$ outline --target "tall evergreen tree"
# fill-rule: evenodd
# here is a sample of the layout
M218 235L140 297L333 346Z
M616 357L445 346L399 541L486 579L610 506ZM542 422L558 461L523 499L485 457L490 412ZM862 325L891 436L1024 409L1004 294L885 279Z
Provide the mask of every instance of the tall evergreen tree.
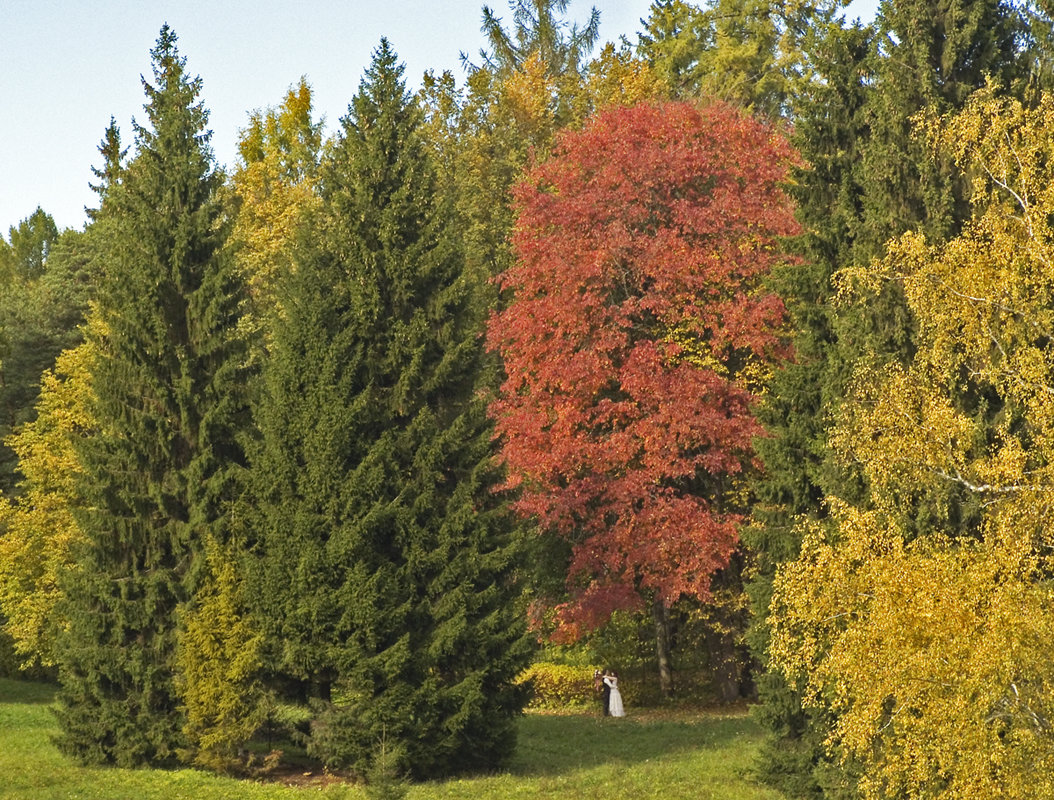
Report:
M236 492L244 459L239 437L247 421L243 345L236 336L242 295L225 242L228 228L217 193L222 181L209 148L208 113L198 98L202 81L187 75L174 32L165 25L152 52L154 84L144 79L148 125L136 126L137 151L117 186L110 185L101 212L106 219L105 268L97 300L102 329L92 370L97 432L82 442L84 512L78 519L86 541L68 584L68 630L59 646L61 746L80 760L128 765L169 761L182 741L181 698L174 673L180 615L188 610L203 577L205 541L229 539L227 508Z
M706 73L705 54L715 46L712 21L702 9L683 0L653 0L648 18L641 21L645 29L638 34L637 51L652 67L666 83L673 98L687 99L699 96Z
M521 697L511 682L530 656L513 579L517 546L511 519L493 490L497 480L491 447L491 431L478 390L483 376L477 287L466 278L448 204L436 190L435 171L421 134L422 112L407 94L395 53L383 38L321 171L321 208L315 213L280 302L285 312L277 324L260 415L264 444L254 465L260 489L261 535L256 583L276 674L299 682L316 708L309 749L330 764L348 765L366 774L382 750L417 777L494 766L510 753Z

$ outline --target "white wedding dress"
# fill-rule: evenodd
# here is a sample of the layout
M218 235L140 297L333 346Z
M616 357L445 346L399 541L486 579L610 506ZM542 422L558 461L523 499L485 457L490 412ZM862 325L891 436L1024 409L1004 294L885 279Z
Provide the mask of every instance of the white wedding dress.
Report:
M609 706L609 714L613 717L624 717L625 713L621 694L618 688L618 683L617 678L611 676L607 676L602 680L610 687Z

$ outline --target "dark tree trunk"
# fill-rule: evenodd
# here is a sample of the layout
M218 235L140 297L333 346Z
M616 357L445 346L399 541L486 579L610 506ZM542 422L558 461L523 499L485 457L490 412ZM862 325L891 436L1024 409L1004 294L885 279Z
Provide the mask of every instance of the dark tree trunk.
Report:
M742 558L740 554L736 554L725 569L721 570L714 578L715 601L710 607L710 619L705 629L704 636L709 658L710 679L718 701L727 703L736 701L744 695L744 688L748 680L747 666L749 658L740 645L740 641L747 624L745 607L735 599L742 596Z
M710 662L711 681L717 698L720 702L729 703L738 700L742 695L742 686L744 674L744 661L737 645L735 631L722 624L708 626L705 636Z
M652 608L656 637L656 653L658 668L659 685L663 698L669 698L672 693L672 679L671 650L668 609L661 600L655 599Z

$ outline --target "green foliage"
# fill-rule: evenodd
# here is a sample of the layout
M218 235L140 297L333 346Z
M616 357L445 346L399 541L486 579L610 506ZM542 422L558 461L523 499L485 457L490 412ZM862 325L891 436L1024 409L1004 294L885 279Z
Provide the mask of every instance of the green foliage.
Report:
M706 72L701 57L706 50L713 46L713 36L709 21L702 9L683 0L653 0L648 18L643 21L645 28L639 35L638 51L666 83L674 99L684 99L697 96Z
M99 216L103 265L97 308L101 324L93 339L96 355L92 366L94 434L78 440L78 458L83 469L77 520L85 541L75 553L78 568L70 573L62 610L68 625L59 646L61 745L79 760L127 765L171 761L183 743L181 700L174 678L180 608L197 594L204 566L203 543L209 536L227 542L226 517L244 461L239 440L247 420L245 346L236 336L242 294L225 244L227 227L217 193L222 181L208 147L207 112L198 100L200 80L187 77L173 31L165 26L152 53L154 85L144 80L148 126L137 127L137 151L116 187L110 186Z
M112 190L116 188L122 178L124 168L123 161L129 148L121 148L121 139L119 130L113 117L111 117L110 123L105 132L104 137L97 149L103 159L102 167L93 167L92 172L99 181L99 184L89 184L99 197L100 208L94 209L86 209L88 217L93 221L99 221L101 214L101 207L105 202Z
M70 760L55 747L54 740L58 731L53 706L55 691L54 686L18 681L0 680L0 770L6 776L0 786L0 797L4 800L56 800L60 798L81 797L97 800L209 800L296 800L318 795L316 789L298 790L279 785L240 781L190 769L171 770L127 769L82 766Z
M749 110L760 117L773 120L789 116L794 95L815 80L807 46L803 46L814 28L826 26L839 3L835 2L808 4L794 1L776 5L756 0L713 0L697 5L678 0L654 0L638 40L637 51L669 88L672 97L678 99L719 98Z
M948 156L928 152L925 138L913 135L914 116L920 112L933 117L962 107L967 97L990 77L1005 88L1020 87L1028 79L1030 60L1021 56L1027 50L1020 10L1006 0L977 0L949 5L929 0L882 3L876 23L875 47L869 65L873 86L861 115L869 135L861 141L857 178L861 189L861 221L855 232L853 263L861 266L884 254L885 242L908 230L919 229L935 242L955 234L969 213L966 186ZM872 321L872 338L881 353L892 345L894 352L904 352L896 331ZM892 297L885 302L904 303Z
M775 119L781 116L787 100L788 80L777 64L781 35L777 11L765 0L714 0L706 11L712 32L713 47L701 59L702 74L701 90L704 94L718 97L744 107L765 118Z
M33 258L47 256L29 271L15 270L6 283L0 282L0 440L8 437L21 425L33 419L42 375L62 350L75 347L81 340L80 326L84 319L98 268L98 239L93 234L65 231L49 243L45 254L38 250ZM8 444L0 444L0 490L10 496L17 493L16 457Z
M747 641L757 662L766 663L769 643L768 610L776 567L797 557L801 539L793 526L798 516L821 517L827 512L822 503L824 486L856 487L840 466L833 464L826 438L831 416L840 400L845 368L837 357L831 274L849 259L861 201L853 170L863 129L859 118L868 92L863 67L871 46L872 32L864 28L832 25L815 32L809 42L812 60L817 64L818 80L796 99L797 114L793 137L808 164L796 170L789 190L795 198L805 233L795 242L803 261L776 272L772 283L786 304L795 356L774 373L759 404L758 414L768 433L755 444L766 468L753 485L756 498L751 523L741 534L754 557L754 570L747 586L753 614ZM823 793L815 771L823 768L823 726L812 711L803 710L800 697L779 674L764 672L755 680L760 701L755 715L774 734L763 750L759 769L766 781L795 797L819 797Z
M372 800L402 800L408 794L409 786L400 770L400 765L404 760L399 752L391 747L383 738L373 759L373 765L367 777L366 796Z
M511 752L521 692L511 684L530 654L516 599L517 532L493 487L498 481L484 406L476 394L484 377L479 335L478 287L466 273L421 128L423 114L406 92L395 55L384 39L320 171L321 205L296 253L296 268L285 286L260 414L263 443L254 465L260 509L260 555L254 579L275 671L314 694L315 717L308 751L331 766L347 766L368 775L381 740L389 741L403 769L418 777L499 765Z
M17 225L9 228L8 238L10 249L5 255L10 267L10 272L25 279L42 275L51 250L60 235L53 218L38 206L32 214Z

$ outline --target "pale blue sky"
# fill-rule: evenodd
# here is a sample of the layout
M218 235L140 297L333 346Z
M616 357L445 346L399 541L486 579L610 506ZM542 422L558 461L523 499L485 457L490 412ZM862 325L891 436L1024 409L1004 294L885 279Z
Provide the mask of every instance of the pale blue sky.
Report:
M305 75L313 88L317 113L325 118L330 132L345 112L380 37L386 35L406 67L407 82L415 89L425 69L452 69L460 82L464 77L458 53L477 54L484 41L479 28L483 0L185 0L177 3L148 0L0 0L0 236L40 205L63 227L82 228L85 205L94 205L90 168L101 163L97 148L112 114L127 145L132 143L131 119L144 119L140 74L150 75L149 53L165 21L175 30L190 73L203 78L202 97L211 114L212 143L219 163L233 164L237 136L251 110L279 104L288 88ZM601 41L615 41L622 34L634 41L652 0L571 0L569 18L583 24L593 4L601 11ZM512 20L507 0L487 2L504 20Z

